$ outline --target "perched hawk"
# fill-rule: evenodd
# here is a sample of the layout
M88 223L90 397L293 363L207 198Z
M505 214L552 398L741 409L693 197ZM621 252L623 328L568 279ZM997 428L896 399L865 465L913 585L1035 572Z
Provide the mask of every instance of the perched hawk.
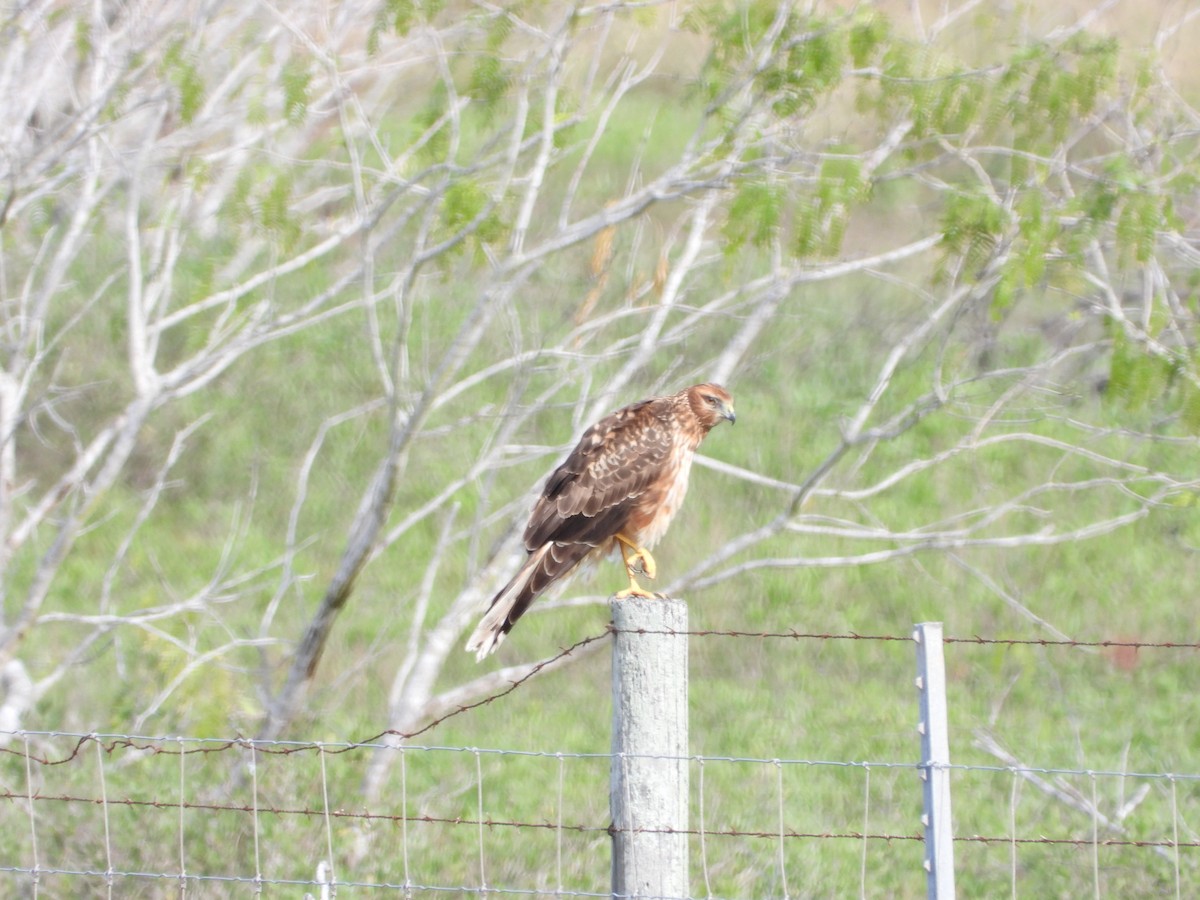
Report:
M495 598L465 647L481 660L495 649L536 597L574 570L588 555L604 556L615 547L621 551L630 585L616 596L654 596L639 585L634 576L639 572L653 580L657 567L649 551L662 536L684 500L694 452L708 432L722 420L735 421L734 402L726 388L705 382L671 395L648 399L620 409L588 428L564 463L549 476L524 532L524 542L530 558Z

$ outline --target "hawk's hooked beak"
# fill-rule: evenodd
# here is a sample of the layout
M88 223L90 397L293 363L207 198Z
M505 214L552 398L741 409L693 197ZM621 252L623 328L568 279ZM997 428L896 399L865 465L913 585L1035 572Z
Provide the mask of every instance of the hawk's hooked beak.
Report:
M733 425L736 421L736 414L733 406L722 403L720 408L722 417L727 420Z

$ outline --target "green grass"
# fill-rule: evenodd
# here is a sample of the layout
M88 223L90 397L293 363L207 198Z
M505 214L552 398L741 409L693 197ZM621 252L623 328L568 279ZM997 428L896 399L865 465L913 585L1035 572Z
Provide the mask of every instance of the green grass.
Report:
M947 647L954 759L989 766L996 761L972 745L973 732L985 727L1029 765L1075 769L1196 772L1200 767L1200 745L1183 709L1195 686L1191 651L1142 649L1131 666L1106 653L1074 648L955 644ZM553 753L604 753L609 741L607 650L561 672L537 678L512 694L442 724L419 741L444 746L540 751L535 757L413 750L405 758L407 807L400 805L401 770L394 765L378 815L476 819L477 767L482 771L485 819L587 826L562 836L564 886L577 890L606 889L606 761L553 757ZM906 643L703 637L691 642L691 749L703 756L913 763L918 755L912 647ZM234 500L256 479L260 487L237 558L265 560L281 538L294 471L264 462L256 472L238 458L294 459L324 415L355 392L352 372L271 363L232 373L213 417L178 475L206 491L173 490L155 513L156 525L121 572L120 609L149 604L162 585L197 587L212 572ZM956 636L1034 637L1042 634L944 556L929 553L871 567L759 571L689 598L693 628L904 635L915 620L938 619ZM1077 639L1187 640L1195 620L1180 592L1195 570L1196 523L1187 508L1163 511L1106 539L1014 552L981 549L962 554L1026 605ZM800 478L835 445L838 417L851 413L874 369L883 335L836 330L854 299L829 296L805 305L803 323L771 332L756 353L754 377L737 383L739 425L713 433L709 454L777 477ZM419 530L367 573L338 629L293 737L340 741L377 733L394 662L389 648L404 637L403 601L436 537L433 527ZM863 768L802 765L783 768L784 825L800 833L919 833L919 783L910 768L871 768L869 794ZM183 663L171 644L143 633L119 632L83 664L89 674L68 697L56 691L31 726L82 729L120 727ZM1043 475L1058 457L1002 445L901 483L871 509L892 527L913 526ZM333 433L302 526L320 538L300 559L318 586L327 574L383 431L371 417ZM956 833L1004 837L1015 815L1018 835L1089 839L1092 822L1023 784L1014 808L1012 775L967 772L954 775ZM711 547L772 515L784 499L698 468L687 508L657 556L665 573L685 571ZM147 726L151 732L215 735L250 729L260 705L247 686L256 657L247 651L193 676ZM778 770L771 764L713 762L703 767L706 827L773 834L778 828ZM409 823L410 876L419 883L477 884L480 832L474 825ZM717 896L764 896L782 891L776 839L712 837L706 842L709 882ZM169 872L177 865L178 809L113 808L109 825L116 869ZM856 892L864 848L858 839L792 838L784 842L790 888L816 897ZM553 888L558 832L489 826L482 837L489 884ZM253 829L247 812L185 812L188 871L254 874ZM275 878L308 878L327 841L322 817L264 812L257 821L263 871ZM173 803L178 798L179 758L117 751L104 755L108 795ZM1017 876L1024 892L1068 896L1091 879L1090 851L1070 846L1021 845ZM314 753L264 758L257 773L260 808L322 809L321 777ZM543 654L603 629L607 616L600 608L528 617L505 646L502 663ZM350 867L357 820L335 820L332 834L343 877L400 881L400 823L387 818L370 823L374 852ZM86 837L68 841L55 824L78 805L39 805L41 865L94 868L106 845L94 807L79 825ZM1171 864L1145 849L1100 848L1103 892L1118 897L1173 884ZM867 846L867 886L905 897L923 895L919 842L896 840ZM473 437L487 428L468 425L458 446L417 446L398 515L471 459ZM86 537L57 590L84 592L134 512L134 490ZM972 896L1004 894L1011 878L1010 846L963 843L958 846L959 889ZM949 447L967 425L940 413L880 453L878 470ZM97 763L91 745L69 766L34 769L40 794L97 795ZM229 777L241 752L185 757L185 797L199 803ZM326 757L330 807L355 811L367 751ZM1150 794L1126 823L1134 840L1170 839L1170 786L1152 781ZM1128 443L1122 454L1178 473L1190 470L1190 448ZM765 551L813 556L855 550L845 540L779 538ZM1122 498L1097 492L1071 498L1067 520L1096 518L1121 507ZM321 359L336 338L314 332L279 350L279 360ZM23 813L10 801L5 856L30 859ZM285 633L304 624L316 596L303 590L287 599ZM270 589L269 579L232 619L250 635ZM1101 777L1095 787L1107 811L1138 785ZM49 659L60 634L48 628L34 633L30 660ZM496 490L523 491L537 464L497 477ZM899 394L913 396L925 387L919 359L895 385ZM1179 782L1176 803L1186 823L1198 799L1190 782ZM478 671L464 655L444 673L447 686ZM23 766L11 756L4 766L10 790L22 793ZM450 599L454 566L439 580L438 603ZM618 578L610 566L588 590L606 591ZM546 414L547 441L566 440L560 424ZM239 807L254 800L245 784L225 800ZM1037 430L1066 437L1067 427L1048 419ZM42 751L62 756L69 742L49 741ZM1069 779L1087 797L1092 787L1084 776ZM849 513L814 502L808 512ZM139 895L158 896L153 881Z

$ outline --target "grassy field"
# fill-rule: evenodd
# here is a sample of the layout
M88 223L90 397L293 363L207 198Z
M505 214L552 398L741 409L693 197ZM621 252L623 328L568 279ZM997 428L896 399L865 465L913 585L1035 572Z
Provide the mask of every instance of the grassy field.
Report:
M607 760L555 758L554 753L604 754L609 740L607 650L563 671L536 678L509 696L456 717L417 739L424 745L540 752L546 756L476 755L456 750L408 751L404 774L394 768L381 816L426 816L449 821L407 826L410 875L417 884L477 884L481 837L476 827L452 823L478 815L477 772L483 773L483 816L495 820L587 826L583 832L488 827L481 838L489 885L553 888L561 839L563 883L573 891L606 889ZM1200 770L1200 744L1188 709L1196 683L1194 651L1143 649L1131 657L1089 648L953 644L948 649L953 759L962 764L996 765L971 739L983 728L1029 766L1085 770L1194 773ZM918 757L912 647L904 643L739 638L695 637L691 650L691 748L702 756L911 763ZM236 554L251 558L274 544L288 509L288 473L269 464L296 451L319 421L323 395L340 404L356 384L352 368L296 365L331 353L337 337L313 334L254 371L235 372L224 387L230 397L175 477L205 491L178 491L161 507L163 543L144 548L146 566L179 583L206 578L218 555L210 535L222 533L253 478L258 496ZM927 553L881 565L757 572L689 598L694 629L905 635L913 621L944 620L948 635L1037 639L1046 636L946 555ZM903 302L878 293L800 298L789 324L764 339L751 372L737 382L739 425L714 433L707 450L716 458L781 478L800 478L836 441L836 419L853 407L882 348L884 328L843 330L846 319L884 322L903 314ZM1163 511L1111 536L1052 548L964 551L962 559L1003 583L1006 592L1074 639L1190 640L1195 612L1182 589L1194 576L1200 531L1191 508ZM393 573L420 562L436 535L408 542L366 580L332 646L295 739L338 741L377 734L390 674L388 646L402 638ZM799 765L783 768L784 822L798 833L918 834L920 784L911 768L870 768L854 768ZM121 723L179 669L169 644L117 638L87 663L92 694L39 710L39 726L88 731ZM1092 820L1001 771L955 775L956 834L1023 837L1091 838ZM973 458L905 484L872 510L895 526L929 520L931 511L982 502L990 491L1061 461L1000 447L985 458ZM679 572L703 557L705 548L760 522L779 498L700 468L685 512L657 557L664 572ZM175 802L180 777L189 801L200 803L231 775L242 753L180 758L119 750L104 755L108 794ZM157 734L228 735L249 727L258 706L236 664L187 681L145 729ZM704 809L708 829L772 833L778 830L778 771L772 764L710 762L704 766ZM1193 781L1067 778L1110 813L1145 783L1151 791L1125 822L1129 840L1169 841L1175 821L1183 838L1198 809ZM858 891L864 847L854 839L791 838L784 844L792 896L841 896ZM717 896L779 896L782 892L776 840L712 837L706 847L708 884ZM191 871L254 872L253 828L245 813L188 811L184 822ZM173 871L179 810L114 809L109 825L116 869ZM304 880L326 844L322 817L263 814L258 821L262 872ZM339 462L313 490L307 514L332 540L350 512L338 499L365 474L374 427L368 421L340 435L327 452ZM1040 896L1077 896L1093 875L1087 847L1033 844L1017 852L1017 881ZM607 612L600 606L528 617L504 648L504 662L544 654L604 629ZM305 753L262 760L255 799L262 808L323 808L318 758ZM1100 849L1102 895L1141 896L1173 886L1172 862L1147 848ZM874 840L866 847L866 891L923 896L919 842ZM1012 874L1009 845L959 844L959 884L966 897L1005 894ZM362 881L402 881L400 825L387 819L368 825L375 837L371 856L339 874ZM40 831L42 863L85 868L103 854L104 832L95 810L59 845ZM356 810L358 785L369 753L354 751L326 758L330 809ZM903 459L932 454L952 441L964 422L937 415L886 450ZM69 766L44 770L41 794L94 795L98 769L89 752ZM1193 447L1129 443L1124 458L1179 472L1194 468ZM440 450L417 453L409 503L471 453ZM846 550L836 541L806 537L801 547L781 538L779 551L814 556ZM1072 500L1081 519L1098 517L1121 499L1091 493ZM127 510L88 537L99 560L108 552ZM350 818L333 826L334 853L350 854L359 826ZM6 856L28 859L27 834L8 828ZM474 673L475 663L464 654L444 674L448 685ZM604 593L620 579L613 566L584 588ZM330 549L317 541L307 565L318 575ZM21 766L10 759L6 782L19 793ZM1095 416L1115 415L1096 397L1084 402ZM1184 852L1183 884L1194 883L1191 850ZM567 439L548 413L546 440ZM69 745L56 739L43 748L54 758ZM1046 434L1066 434L1062 423L1044 422ZM304 602L281 613L302 621ZM128 604L140 602L132 572ZM920 386L919 363L904 376ZM252 799L243 782L235 806Z
M390 771L381 804L364 811L361 790L370 750L266 752L249 771L244 747L170 741L251 735L335 565L388 431L364 318L341 317L273 344L242 360L206 390L149 421L144 448L74 549L54 586L55 609L93 613L98 586L110 581L113 615L200 590L221 569L254 572L217 618L201 610L155 631L116 628L69 671L70 690L50 691L25 726L38 731L158 734L143 746L31 737L35 757L70 762L27 768L20 751L0 761L5 792L0 866L23 866L38 865L94 874L44 876L38 897L111 896L102 870L308 880L330 847L340 880L434 885L420 896L454 896L459 885L542 892L608 890L609 645L420 734ZM1100 827L1100 841L1197 843L1200 813L1197 651L1191 649L952 643L947 648L953 760L979 769L954 773L955 834L1031 841L960 841L956 848L960 895L1041 897L1198 895L1197 847L1090 846L1097 818L1062 801L1065 793L1095 804L1122 829ZM708 635L691 639L690 751L713 760L691 764L693 827L747 833L692 842L692 894L733 897L925 896L920 825L914 648L908 642ZM1122 528L1086 541L929 550L873 564L763 567L687 596L694 630L904 636L916 621L944 621L948 636L1038 640L1059 632L1075 641L1193 642L1200 522L1187 496ZM739 423L714 432L704 449L710 457L783 482L799 483L832 452L898 336L928 313L926 298L891 279L863 275L793 290L733 380ZM998 442L920 471L866 501L817 493L803 510L808 524L848 520L903 532L996 506L1027 486L1087 480L1102 467L1051 442L1066 442L1183 482L1200 479L1194 435L1174 416L1098 389L1109 370L1107 351L1081 361L1071 382L1011 403L993 434L1033 434L1046 442ZM430 517L364 572L288 739L339 745L386 730L388 694L410 625L408 612L445 521ZM579 431L567 417L590 382L573 380L570 366L520 369L524 401L558 390L516 439L528 450L455 493L461 530L433 581L431 617L443 612L512 523L474 516L522 499ZM961 375L988 368L1025 365L1052 352L1053 324L1079 314L1067 293L1030 291L1001 322L982 318L907 356L876 416L880 422L924 396L944 365ZM787 493L696 466L687 505L655 557L666 581L702 563L708 552L785 510ZM410 452L392 522L427 502L478 458L516 379L491 378L435 414ZM671 163L700 99L657 82L629 106L595 151L603 171L580 196L598 204L620 193L636 156L647 174ZM863 488L904 464L950 451L1015 382L1002 378L966 383L947 404L868 455L843 459L826 486L830 491ZM566 334L590 285L588 245L541 270L481 346L470 370ZM542 657L606 629L605 595L622 581L615 564L571 589L598 602L529 613L497 656L503 666ZM463 253L412 311L409 348L413 370L427 373L463 321L487 265ZM986 531L1069 529L1136 509L1129 486L1032 494ZM701 375L730 334L719 317L662 352L618 402L633 401L660 379L678 385ZM615 274L601 302L631 310L604 334L635 334L652 310L627 304L632 282L653 277L656 253L627 229L615 237ZM881 187L849 233L846 247L858 252L912 226L921 188ZM783 532L730 564L777 557L810 560L890 548L894 541ZM365 410L327 433L297 520L296 582L275 596L302 460L328 418L359 405ZM84 354L64 359L98 381L121 364L119 308L108 322L93 317L75 336ZM202 415L145 530L112 566L178 428ZM65 621L33 630L21 656L44 674L87 629ZM1085 772L1179 773L1188 779L1047 774L1058 796L1001 769L984 736L1029 766ZM690 283L689 303L721 293L765 264L765 251L749 250ZM193 670L175 640L197 636L200 653L255 638L275 602L274 641L231 648ZM100 229L90 264L73 273L84 296L122 254ZM59 470L67 456L23 433L20 448L34 476ZM185 263L201 292L233 242L216 240ZM337 274L314 267L275 286L278 292L312 296ZM115 896L174 896L174 881L124 878ZM479 674L474 658L456 653L439 678L447 689ZM244 896L250 886L215 880L188 887L188 896ZM15 557L7 582L14 595L30 581L37 553ZM669 231L678 207L648 216L646 232ZM28 875L2 874L6 892L28 891ZM598 381L620 369L617 357L588 368ZM303 886L268 887L269 896L302 895ZM348 884L339 896L376 896L380 892ZM32 817L22 797L40 795ZM63 400L84 408L91 393Z

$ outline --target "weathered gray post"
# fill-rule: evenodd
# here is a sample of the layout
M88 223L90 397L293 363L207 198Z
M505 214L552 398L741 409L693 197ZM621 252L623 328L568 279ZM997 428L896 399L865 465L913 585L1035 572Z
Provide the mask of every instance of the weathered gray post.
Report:
M610 804L613 833L612 892L617 897L662 898L688 897L688 799L689 783L687 713L687 606L682 600L629 598L610 602L615 631L612 680L613 700L613 736L610 784Z
M921 749L920 774L923 780L927 894L930 900L955 900L955 886L953 852L953 833L951 815L950 760L942 622L916 624L913 637L917 645L917 686L919 694Z

